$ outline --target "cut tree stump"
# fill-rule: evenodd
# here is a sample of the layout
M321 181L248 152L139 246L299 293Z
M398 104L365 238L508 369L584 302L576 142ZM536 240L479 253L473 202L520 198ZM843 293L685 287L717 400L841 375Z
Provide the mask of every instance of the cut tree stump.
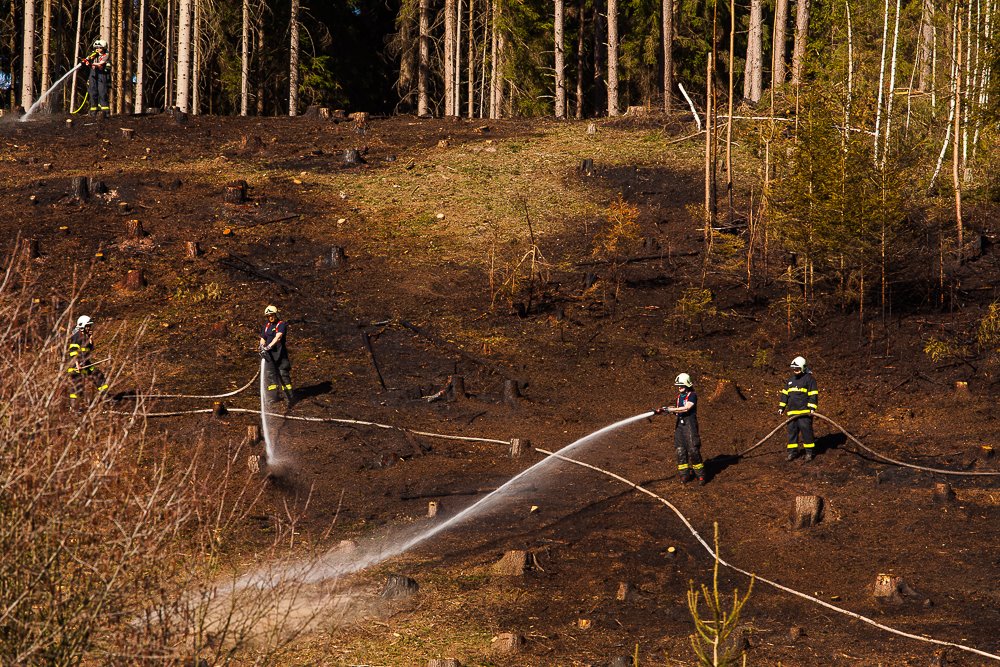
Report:
M229 413L222 401L214 401L212 405L213 405L213 415L218 418L224 417Z
M201 250L198 242L194 241L186 241L185 244L185 254L187 258L192 259L197 258L201 254Z
M904 596L917 596L917 592L910 588L901 577L891 574L881 573L877 575L873 588L873 595L877 600L894 604L900 604L904 602Z
M382 598L391 600L404 599L414 595L419 591L419 586L417 582L411 578L397 574L390 574L381 594Z
M188 114L178 108L171 109L171 115L173 122L179 125L183 125L187 124L188 120Z
M968 398L970 394L969 386L967 381L956 381L954 387L956 397L961 398Z
M39 243L38 239L32 238L27 238L25 239L21 239L21 256L27 260L35 259L40 257Z
M261 439L261 434L259 425L253 424L255 425L248 425L247 430L246 440L248 444L253 445L257 444Z
M242 135L239 146L239 150L242 152L247 152L258 151L266 147L263 141L259 136L253 135Z
M589 135L595 135L597 130L597 128L596 123L591 122L593 123L589 123L587 129L586 133Z
M124 285L126 290L131 291L141 291L147 284L142 269L132 269L134 270L129 270L126 276Z
M234 204L243 204L247 202L248 183L244 180L237 180L225 186L224 197L225 203Z
M343 156L343 162L348 165L357 165L365 163L358 149L345 149Z
M794 512L792 522L793 529L797 530L809 527L818 524L821 520L823 501L821 497L817 496L797 496L795 500Z
M320 107L318 111L319 118L325 120L329 120L331 117L331 112L329 108L324 107Z
M517 407L520 403L521 395L518 384L515 380L505 378L503 386L503 402L510 407Z
M429 501L428 506L427 517L432 518L436 516L440 508L439 501Z
M87 177L73 177L71 185L71 192L73 197L83 202L88 200L90 194L89 185L89 181Z
M321 263L325 268L338 269L344 268L347 264L348 259L344 248L340 246L333 246L328 254L323 259Z
M368 129L369 116L369 112L355 112L350 115L351 120L353 120L355 132L363 133Z
M516 633L511 633L501 633L495 636L492 640L490 651L493 655L501 656L514 654L520 651L524 643L523 637Z
M91 177L89 180L89 186L91 194L95 194L100 195L106 194L108 191L107 185L102 181L98 179Z
M121 134L124 139L129 140L133 139L136 131L132 128L121 128Z
M147 234L144 229L141 221L137 219L131 219L126 221L126 234L129 239L139 239L145 237Z
M593 159L588 158L582 160L580 168L581 173L585 176L592 176L594 172L594 164Z
M449 400L457 402L465 401L467 398L467 394L465 388L464 377L460 375L452 375L451 378L449 392Z
M337 120L347 120L347 115L346 110L340 109L335 109L332 113L332 117Z
M528 552L524 550L511 550L506 552L500 560L493 564L491 569L494 574L502 576L520 576L524 575L528 568Z
M512 438L510 442L510 458L518 458L531 448L528 440L517 438Z
M933 496L934 500L939 503L949 503L955 499L955 493L950 484L946 482L939 482L934 484Z
M432 659L427 662L427 667L462 667L461 663L457 659L451 658L444 659Z
M620 602L628 602L633 596L633 587L627 582L621 581L623 582L619 582L618 588L616 594L616 600Z

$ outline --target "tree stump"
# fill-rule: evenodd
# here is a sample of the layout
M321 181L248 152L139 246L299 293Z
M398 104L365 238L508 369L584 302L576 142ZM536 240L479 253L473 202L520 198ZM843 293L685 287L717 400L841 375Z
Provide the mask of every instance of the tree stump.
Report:
M794 512L792 522L793 529L797 530L813 526L820 522L822 513L823 499L818 496L797 496L795 500Z
M633 667L634 663L633 656L616 656L608 662L609 667Z
M140 220L136 219L126 220L126 234L128 239L139 239L144 237L147 235Z
M427 662L427 667L462 667L461 663L457 659L451 658L445 659L432 659Z
M512 438L510 442L510 458L518 458L524 454L530 447L529 441L521 438Z
M129 203L124 201L119 201L118 206L119 212L124 215L132 212L132 207Z
M524 643L523 637L515 633L500 633L492 639L490 651L493 655L501 656L506 655L511 655L519 652Z
M633 596L633 587L627 582L621 581L623 582L619 582L618 588L616 594L616 600L620 602L629 602Z
M180 125L186 125L188 122L188 114L178 108L171 109L171 116L174 123Z
M875 583L873 587L873 595L877 600L894 604L902 604L904 600L904 596L913 596L917 595L916 591L909 587L901 577L890 574L884 574L880 573L876 577Z
M224 197L224 202L231 204L243 204L247 202L248 183L244 180L237 180L225 186Z
M381 596L382 598L391 600L404 599L414 595L419 591L419 586L417 582L411 578L397 574L390 574L384 587Z
M201 254L201 250L198 242L194 241L186 241L185 244L185 254L187 258L192 259L197 258Z
M71 184L71 188L72 196L82 202L88 201L90 193L89 186L89 181L87 177L73 177Z
M125 280L125 289L128 291L141 291L147 284L142 269L134 269L128 271Z
M956 381L954 387L955 394L957 398L964 399L969 397L970 393L969 386L967 381Z
M449 397L451 401L460 402L466 400L467 398L464 381L464 377L460 375L452 375L450 380Z
M593 159L588 158L582 160L580 168L581 173L585 176L592 176L594 172L594 166Z
M246 442L251 445L257 444L261 439L261 433L259 425L253 424L255 425L248 425L247 429Z
M343 156L343 162L348 165L359 165L365 163L360 153L357 149L345 149Z
M363 133L368 129L369 116L369 112L355 112L350 115L351 120L353 120L355 132Z
M341 109L335 109L332 113L332 117L337 120L347 120L347 114L345 110Z
M133 139L135 134L135 130L131 128L121 128L121 134L123 139L129 140Z
M431 518L435 517L440 509L440 505L438 501L429 501L428 506L427 517Z
M593 123L593 122L588 124L587 131L586 131L588 135L595 135L597 130L596 123Z
M213 415L217 418L221 418L227 415L228 413L227 409L222 401L213 401L212 407Z
M40 257L39 243L38 239L32 238L28 238L24 239L21 239L21 254L24 259L28 260L35 259Z
M955 499L955 493L950 484L946 482L939 482L934 484L933 497L936 502L944 504L949 503Z
M511 550L506 552L499 562L494 563L491 569L494 574L502 576L523 576L528 568L528 552L524 550Z
M260 150L264 147L264 143L259 136L253 135L242 135L239 146L239 150L242 152L250 152Z
M510 407L517 407L520 403L521 395L518 384L515 380L505 379L503 387L503 402Z
M347 264L347 256L344 248L340 246L333 246L328 254L322 258L321 264L326 267L334 270L344 268Z
M91 193L99 195L106 194L108 191L107 185L102 181L93 177L89 179L89 188Z
M331 119L331 109L324 107L320 107L318 110L318 115L320 119L327 120Z

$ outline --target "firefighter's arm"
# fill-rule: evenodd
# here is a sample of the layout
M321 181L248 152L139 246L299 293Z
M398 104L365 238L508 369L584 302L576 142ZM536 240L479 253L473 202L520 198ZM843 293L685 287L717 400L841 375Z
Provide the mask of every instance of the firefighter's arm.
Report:
M807 400L807 406L811 412L815 412L818 408L818 386L814 379L810 377L810 381L808 385Z
M673 413L685 413L689 411L694 407L694 403L690 401L685 401L683 405L678 407L668 407L666 411Z

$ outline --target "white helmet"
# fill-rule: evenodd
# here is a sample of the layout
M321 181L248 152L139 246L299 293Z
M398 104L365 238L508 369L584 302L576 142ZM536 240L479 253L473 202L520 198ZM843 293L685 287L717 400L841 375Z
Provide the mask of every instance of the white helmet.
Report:
M276 315L278 314L278 308L273 305L268 305L264 311L265 316Z
M92 324L92 318L86 315L81 315L77 321L77 328L84 328Z
M691 387L693 384L690 377L688 373L681 373L676 376L674 381L674 385L677 386Z
M797 356L791 361L790 367L795 371L804 371L807 367L807 363L805 359L801 356Z
M108 43L106 40L98 38L93 43L92 48L97 49L108 49Z

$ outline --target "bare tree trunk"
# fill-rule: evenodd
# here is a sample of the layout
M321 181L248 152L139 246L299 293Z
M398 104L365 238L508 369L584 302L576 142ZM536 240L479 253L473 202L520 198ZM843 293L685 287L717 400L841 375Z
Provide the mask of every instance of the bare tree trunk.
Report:
M673 68L673 54L672 56L674 34L673 21L673 0L662 0L661 17L663 61L663 97L664 111L668 113L672 112Z
M566 95L564 49L564 17L565 5L564 0L555 0L554 29L555 65L555 117L560 118L566 118Z
M880 60L880 66L879 87L877 101L875 129L874 150L874 160L877 165L879 162L882 114L883 110L883 100L885 93L885 76L886 54L888 39L889 0L884 0L882 44Z
M850 0L845 0L845 10L847 26L847 96L845 106L845 118L843 134L845 145L844 149L846 155L846 141L849 135L851 124L853 100L853 83L854 67L853 44L853 24L850 4Z
M602 15L599 5L599 0L594 0L593 53L593 61L594 65L593 74L594 116L599 115L606 93L603 89L605 85L603 74L603 61L602 56L605 45L602 36L606 26L602 24Z
M455 0L445 0L444 7L444 70L443 74L444 82L444 114L447 118L455 115L454 85L455 67L454 57L455 49Z
M101 0L101 11L100 34L100 38L106 41L110 45L111 41L113 24L112 13L112 0Z
M918 51L919 63L919 75L917 83L917 90L921 92L926 91L928 86L933 84L931 79L932 67L934 32L933 22L935 13L934 0L922 0L922 10L920 27Z
M497 76L496 79L496 111L495 118L502 118L503 114L505 99L504 89L506 80L504 71L506 64L505 58L506 54L506 38L503 26L503 4L498 0L496 7L496 16L495 25L497 42L496 67Z
M707 62L706 90L705 163L704 224L704 241L706 256L711 244L715 205L714 169L713 164L714 160L713 145L715 131L713 122L714 112L713 106L714 88L714 75L712 58L710 57Z
M175 45L173 25L174 25L173 4L173 0L167 0L166 39L166 50L164 68L165 73L164 80L164 109L172 108L172 101L171 96L173 88L172 83L173 78L172 66L173 62Z
M299 22L300 0L291 0L290 27L290 47L289 80L289 109L288 114L293 117L297 115L298 107L299 57Z
M242 0L242 19L241 42L241 94L240 115L244 117L248 115L249 94L249 41L250 23L249 0Z
M896 10L892 50L890 65L890 72L888 94L886 106L886 121L881 164L884 169L891 136L891 128L893 111L894 99L898 39L901 5L900 0L896 0Z
M788 0L776 0L773 35L772 68L772 75L771 88L783 85L786 79L786 66L785 57L787 45L787 38L786 34L789 9Z
M958 248L960 254L964 244L963 231L961 171L959 141L962 112L961 100L962 60L961 38L962 34L962 15L961 11L956 10L956 16L957 24L955 32L955 40L958 45L956 49L956 71L954 87L953 151L953 185L955 193L955 204Z
M731 20L729 52L728 111L726 134L726 174L727 180L726 185L728 201L728 207L729 225L732 226L734 222L734 188L732 164L732 133L734 106L735 46L736 23L735 8L735 0L730 0L730 16Z
M180 0L178 7L178 27L176 90L176 105L182 112L190 112L190 84L191 62L191 0Z
M584 53L585 19L585 13L584 0L578 0L577 7L577 15L579 23L577 34L577 59L575 112L574 114L577 119L583 118L583 99L584 93L583 80L585 68Z
M801 84L804 70L810 15L810 0L797 0L796 28L793 51L792 83L796 85Z
M34 75L34 49L35 27L35 0L25 0L25 6L23 24L22 73L21 106L26 110L30 108L34 101L32 84Z
M265 6L263 0L258 0L257 11L255 23L255 31L257 43L256 51L257 57L256 116L263 116L265 111L265 84L264 67L265 27L264 16Z
M750 7L749 29L744 78L744 98L755 104L760 100L762 93L762 47L763 23L762 0L751 0Z
M617 0L608 0L607 11L608 82L607 100L608 106L608 116L613 117L619 115L618 74L618 37Z
M140 0L139 5L138 34L138 40L136 50L136 75L134 105L134 113L139 114L143 112L144 108L144 62L145 40L146 12L146 4L147 0Z
M131 84L135 77L128 75L134 71L133 66L134 62L136 41L132 37L135 30L135 6L139 0L124 0L125 9L124 44L124 56L122 62L123 76L122 89L122 101L120 113L127 113L134 101L134 88Z
M52 0L43 0L42 48L41 75L41 80L40 93L43 94L47 91L51 85L50 62L50 57L52 4ZM47 108L51 109L51 101L47 100L44 105Z
M80 44L82 25L82 20L83 0L78 0L76 26L76 33L74 47L73 63L74 65L80 61ZM71 80L70 111L76 110L76 94L77 74L79 70L74 70Z
M475 49L474 8L475 0L469 0L468 15L468 30L467 75L468 79L467 88L467 118L474 118L475 104Z
M428 115L428 84L430 43L429 28L429 0L419 0L419 38L418 85L417 114L421 117Z
M191 94L192 98L191 109L193 115L198 115L200 112L200 83L201 61L201 0L193 0L193 56L192 79L192 90Z
M114 50L114 58L112 70L113 85L111 91L112 100L110 105L114 114L120 114L123 110L124 73L128 69L124 59L124 22L125 2L121 0L115 0L114 7L116 18L114 22L115 33Z
M455 116L462 116L461 95L461 73L462 37L462 0L457 0L457 6L455 23L456 23L455 53L454 76L454 94L453 99L454 107L453 111Z

